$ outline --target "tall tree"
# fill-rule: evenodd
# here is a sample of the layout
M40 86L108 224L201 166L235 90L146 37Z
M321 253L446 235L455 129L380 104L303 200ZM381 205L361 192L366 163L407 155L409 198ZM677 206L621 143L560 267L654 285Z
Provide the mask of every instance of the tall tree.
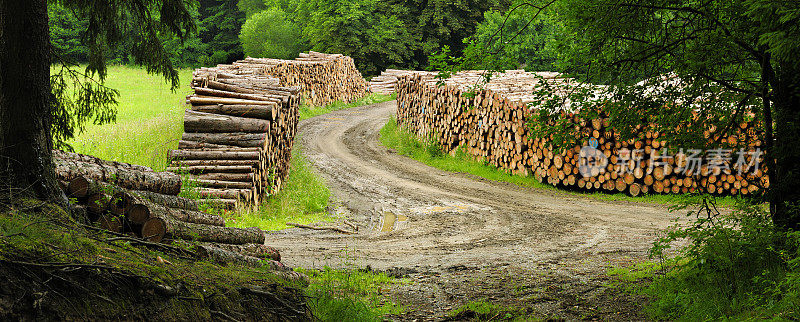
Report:
M109 104L114 102L114 92L90 82L75 93L70 93L63 87L65 74L56 74L55 79L51 79L50 71L52 62L47 0L18 1L14 0L1 0L0 5L0 186L4 199L26 196L59 202L66 201L56 181L51 149L54 145L54 137L58 140L68 139L78 122L86 121L92 113L101 112L100 118L107 117ZM131 41L131 55L150 72L163 74L176 88L178 81L177 71L158 37L159 33L172 32L183 38L195 28L188 9L194 3L189 0L114 0L98 1L62 0L57 2L66 8L78 12L89 20L83 38L89 49L89 61L85 74L98 76L101 82L106 75L105 50L118 44L124 39ZM70 67L66 65L66 75L76 75Z

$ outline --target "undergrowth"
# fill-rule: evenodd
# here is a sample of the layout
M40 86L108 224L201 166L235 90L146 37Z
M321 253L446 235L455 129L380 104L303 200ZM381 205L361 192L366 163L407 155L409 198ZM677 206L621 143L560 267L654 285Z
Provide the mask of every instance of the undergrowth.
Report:
M636 197L632 197L622 193L613 193L595 192L589 193L564 190L538 181L533 176L526 176L514 175L504 170L491 165L487 161L478 160L460 148L456 149L452 154L444 153L434 139L422 139L406 130L397 123L396 118L392 116L380 131L380 141L386 147L394 150L399 154L404 155L427 165L446 171L471 174L489 180L514 184L520 186L553 191L557 191L577 196L587 196L597 200L634 202L671 205L681 201L684 197L677 195L668 195L650 194ZM735 200L727 197L719 199L719 203L726 206L733 205Z
M646 295L651 299L645 310L651 318L658 319L693 321L708 320L800 319L800 232L784 232L774 226L767 211L762 206L739 202L731 212L720 212L713 198L698 197L678 205L676 209L690 209L691 223L674 226L655 242L651 254L657 261L640 264L628 269L615 269L608 274L616 277L630 291ZM689 245L674 250L681 241Z
M305 290L309 298L308 303L315 315L323 321L383 321L383 316L390 314L400 314L404 311L404 307L400 306L386 298L384 293L395 283L404 283L404 280L394 278L382 273L361 269L336 269L325 267L321 270L296 269L310 277L310 286Z
M26 319L107 320L138 320L142 319L183 320L191 318L204 320L221 319L235 315L238 319L275 318L288 313L284 309L294 310L305 306L300 289L306 286L305 282L284 280L267 268L248 268L236 266L221 266L198 258L189 243L156 244L104 231L82 223L80 216L74 218L60 207L34 200L16 200L9 204L3 203L0 207L0 289L4 290L0 295L0 318L10 320ZM276 304L275 299L252 294L242 288L265 287L285 304Z
M531 316L527 310L513 307L507 307L497 304L488 302L484 300L479 300L466 303L447 313L447 317L452 320L460 321L464 320L477 321L513 321L517 322L530 321L537 321L541 320Z

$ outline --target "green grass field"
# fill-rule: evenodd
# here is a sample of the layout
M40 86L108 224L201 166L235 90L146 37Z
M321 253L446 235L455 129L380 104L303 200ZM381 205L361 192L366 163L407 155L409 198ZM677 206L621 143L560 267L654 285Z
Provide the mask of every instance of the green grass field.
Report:
M393 116L380 131L380 141L386 147L396 150L399 154L404 155L430 166L446 171L466 173L491 180L510 183L521 186L547 190L562 190L551 185L539 182L534 177L513 175L486 163L477 161L472 157L459 149L454 155L443 153L435 142L427 142L404 130L397 123ZM567 191L569 193L578 196L588 196L599 200L612 201L619 201L660 204L672 205L680 202L684 197L680 195L660 195L652 194L635 197L620 193L587 193ZM735 204L733 198L719 198L719 205L728 206Z
M157 170L163 170L166 166L166 151L176 148L183 131L183 116L185 108L185 96L192 92L187 83L191 80L191 70L187 69L180 70L181 85L176 91L172 92L162 76L148 74L144 69L125 66L109 66L106 85L120 92L117 122L112 124L98 125L89 124L84 132L69 142L78 153L88 154L104 159L149 166Z

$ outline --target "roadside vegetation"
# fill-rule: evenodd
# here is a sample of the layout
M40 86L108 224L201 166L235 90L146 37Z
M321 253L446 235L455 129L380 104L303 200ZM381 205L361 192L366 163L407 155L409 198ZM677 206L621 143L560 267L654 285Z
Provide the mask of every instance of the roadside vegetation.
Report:
M306 291L309 298L309 305L321 321L384 321L384 316L391 314L395 315L402 314L406 309L387 298L384 293L395 283L407 283L407 281L388 276L384 273L370 271L353 267L349 269L335 269L328 267L318 270L296 269L310 277L310 284Z

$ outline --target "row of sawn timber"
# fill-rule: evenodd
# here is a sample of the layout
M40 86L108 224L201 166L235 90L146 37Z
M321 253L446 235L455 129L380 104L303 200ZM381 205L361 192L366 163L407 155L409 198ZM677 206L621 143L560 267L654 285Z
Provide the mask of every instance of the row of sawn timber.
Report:
M758 168L735 167L736 155L723 166L713 167L706 163L699 167L692 167L686 154L676 154L671 157L659 155L666 144L657 132L646 131L643 126L637 126L638 139L623 141L602 111L598 111L599 119L582 119L575 113L562 111L560 117L567 119L568 127L579 140L579 144L571 148L561 149L554 148L551 136L547 138L535 138L527 123L531 115L537 112L528 105L534 99L528 94L534 91L537 82L545 81L566 84L570 80L560 79L553 73L529 73L521 71L511 71L502 74L473 95L463 96L481 76L480 71L458 73L446 81L444 86L429 73L410 73L399 77L396 87L398 98L397 122L404 128L421 137L433 137L445 151L450 152L461 149L473 157L517 175L532 176L539 181L563 188L587 191L622 192L635 196L646 193L693 193L702 192L721 195L747 195L770 186L763 161ZM744 147L748 152L763 148L758 133L759 126L751 121L738 124L737 134L726 138L727 143ZM586 175L580 171L581 162L604 156L608 162L600 167L585 168ZM596 155L586 155L588 150L581 151L582 147L597 143ZM758 154L745 155L747 165L760 164L753 159ZM639 156L625 156L624 151L642 151Z

